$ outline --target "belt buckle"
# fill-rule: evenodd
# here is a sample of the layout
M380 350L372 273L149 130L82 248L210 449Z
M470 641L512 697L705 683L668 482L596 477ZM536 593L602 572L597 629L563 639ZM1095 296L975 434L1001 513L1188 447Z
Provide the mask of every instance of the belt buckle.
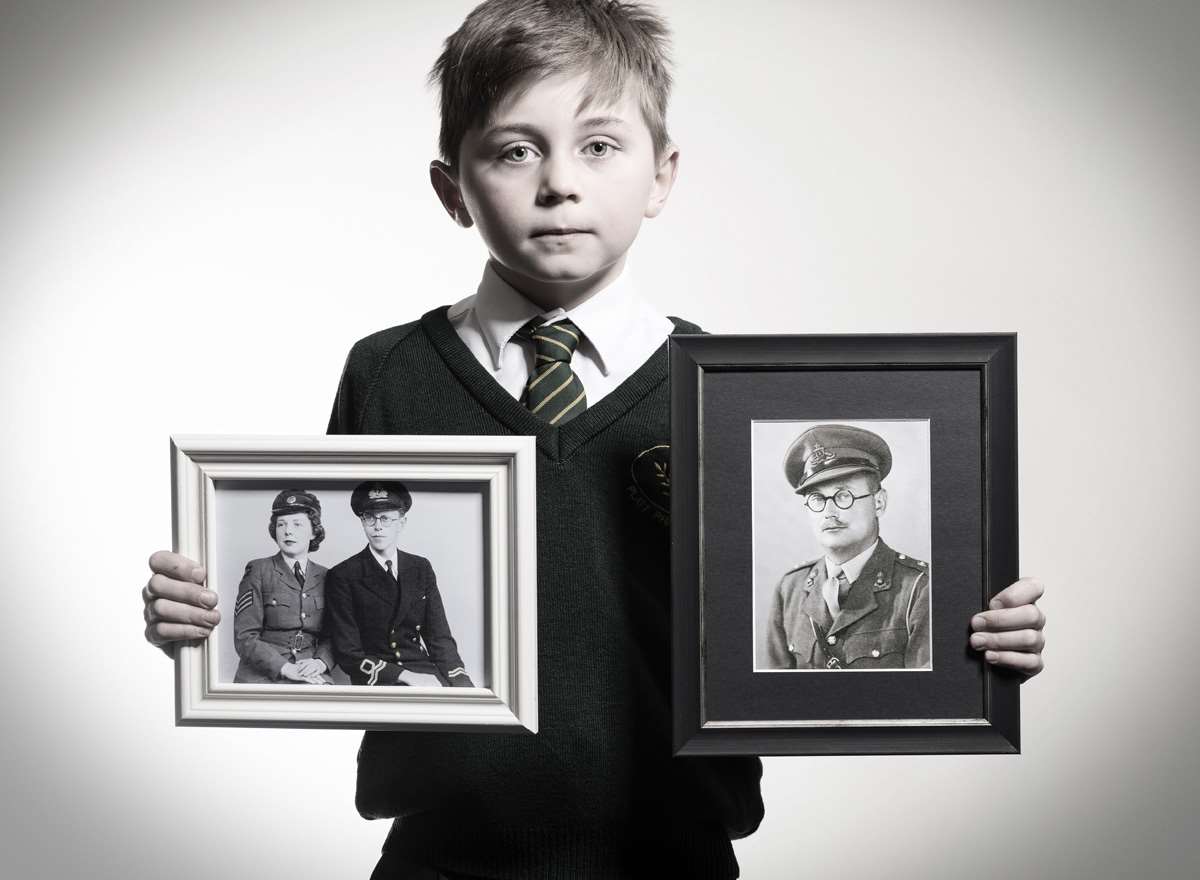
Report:
M831 657L826 663L825 665L827 669L832 670L840 669L841 665L839 659L836 657Z

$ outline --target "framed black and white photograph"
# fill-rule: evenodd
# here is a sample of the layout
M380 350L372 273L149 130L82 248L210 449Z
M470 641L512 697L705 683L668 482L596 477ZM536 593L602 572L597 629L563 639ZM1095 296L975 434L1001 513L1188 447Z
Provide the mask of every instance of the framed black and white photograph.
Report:
M672 557L674 746L677 754L744 754L1009 752L1019 750L1019 706L1015 679L982 663L968 645L968 622L1017 576L1015 335L673 336L671 342L672 420Z
M926 419L857 421L754 420L751 425L752 519L754 574L755 672L863 672L885 670L929 671L932 667L931 618L929 423Z
M429 729L508 729L533 732L537 727L535 469L530 437L352 436L275 437L179 436L171 438L176 551L203 563L223 617L209 640L177 651L177 722L181 724Z

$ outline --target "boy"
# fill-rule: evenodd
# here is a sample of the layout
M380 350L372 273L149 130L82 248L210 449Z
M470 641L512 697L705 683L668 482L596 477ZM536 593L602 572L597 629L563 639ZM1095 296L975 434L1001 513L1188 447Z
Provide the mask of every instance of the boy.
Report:
M730 839L751 833L763 818L757 758L671 759L669 745L668 535L660 523L633 505L623 478L636 456L670 441L665 336L699 328L658 314L634 292L621 271L642 219L661 212L675 178L678 154L666 135L668 86L665 25L644 7L598 0L490 0L474 10L448 42L432 73L441 90L441 159L430 166L431 182L449 216L462 227L477 226L491 254L476 296L359 341L349 355L330 419L330 433L530 434L538 439L539 734L532 737L367 732L359 754L357 806L366 817L397 817L375 877L545 878L644 877L732 878L738 875ZM219 618L195 564L165 552L151 558L154 573L144 593L150 641L205 637ZM1019 581L980 622L972 644L1004 650L988 659L1035 671L1040 665L1040 613L1031 603L1041 588Z

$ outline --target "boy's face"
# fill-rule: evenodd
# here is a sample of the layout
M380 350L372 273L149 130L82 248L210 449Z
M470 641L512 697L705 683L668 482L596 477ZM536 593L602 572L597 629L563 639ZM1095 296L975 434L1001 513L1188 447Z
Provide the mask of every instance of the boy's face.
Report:
M618 102L601 107L594 103L580 110L587 88L586 74L568 74L541 79L512 94L497 107L492 119L468 131L462 143L456 170L435 161L431 171L434 186L448 212L463 226L478 225L499 275L539 305L550 307L579 303L617 277L644 218L656 216L664 205L674 179L678 153L671 148L659 162L635 93L628 91Z

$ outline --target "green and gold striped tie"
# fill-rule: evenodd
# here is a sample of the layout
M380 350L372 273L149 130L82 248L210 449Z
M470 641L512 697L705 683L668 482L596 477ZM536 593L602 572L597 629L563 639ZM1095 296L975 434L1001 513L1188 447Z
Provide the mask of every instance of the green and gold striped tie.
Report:
M534 364L523 397L523 402L528 409L553 425L564 423L585 410L587 404L583 384L571 367L570 362L582 335L577 326L567 318L553 323L530 322L517 334L534 342Z

